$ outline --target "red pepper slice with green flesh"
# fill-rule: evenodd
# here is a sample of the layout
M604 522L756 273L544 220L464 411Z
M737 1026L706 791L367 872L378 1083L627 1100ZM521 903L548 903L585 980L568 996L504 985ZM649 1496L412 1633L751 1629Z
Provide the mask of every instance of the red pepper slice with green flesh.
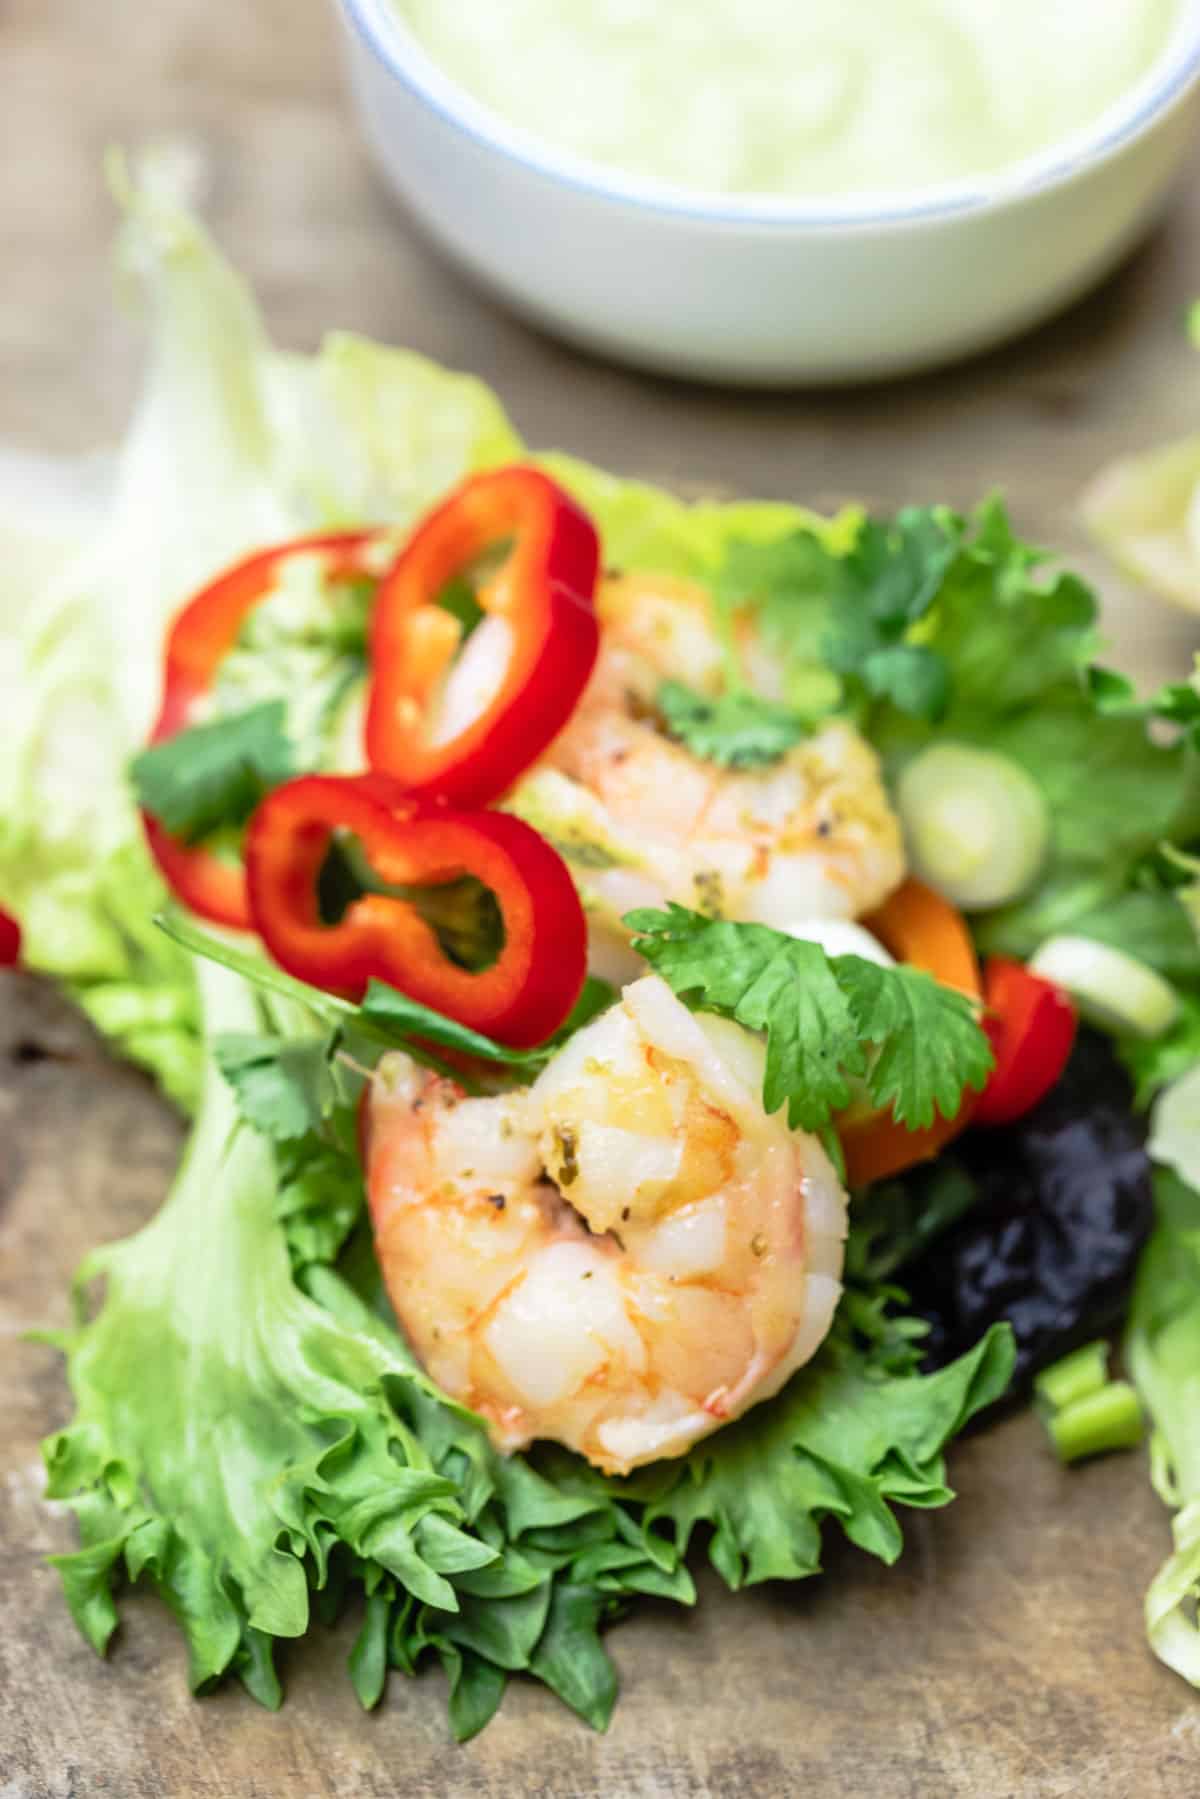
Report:
M160 743L196 721L195 712L210 690L225 657L232 651L247 616L273 590L277 571L292 555L327 551L330 580L374 573L368 551L379 542L380 532L357 530L311 534L269 547L230 567L195 595L176 616L166 642L163 700L149 742ZM242 863L224 858L203 844L190 844L166 831L158 821L144 812L143 823L149 846L171 890L195 913L230 928L251 930L252 923Z
M582 987L586 968L586 924L576 889L562 859L528 824L505 813L421 807L386 776L312 775L289 781L264 797L247 827L245 857L251 914L267 950L281 967L302 980L350 999L360 999L371 979L379 979L428 1007L515 1048L539 1044L565 1021ZM474 973L451 958L419 907L464 877L472 877L494 897L504 939L492 964ZM324 921L320 885L333 846L351 838L380 889L353 897L338 922Z
M19 963L22 939L21 927L14 917L0 907L0 967L13 967Z
M376 593L371 624L372 677L365 731L369 765L394 777L413 798L476 808L498 797L535 761L567 722L592 672L600 641L594 602L600 547L591 519L555 481L532 467L511 466L469 478L419 524ZM448 582L502 543L509 546L500 567L481 586L476 597L488 623L501 620L508 629L507 653L492 692L460 728L443 737L436 721L448 674L463 641L463 625L438 601Z
M1025 1115L1051 1090L1063 1073L1073 1047L1077 1024L1076 1012L1061 990L1013 960L995 957L988 960L984 973L985 1014L982 1021L994 1051L995 1067L975 1107L972 1122L977 1125L992 1126L1008 1124Z

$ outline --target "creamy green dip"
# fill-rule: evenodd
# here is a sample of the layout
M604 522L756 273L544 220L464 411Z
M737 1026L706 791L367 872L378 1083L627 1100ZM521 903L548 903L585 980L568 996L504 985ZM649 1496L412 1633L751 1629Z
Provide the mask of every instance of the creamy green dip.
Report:
M393 0L430 56L469 93L511 123L592 162L687 188L807 198L910 189L998 170L1057 142L1097 117L1144 73L1168 40L1178 0Z

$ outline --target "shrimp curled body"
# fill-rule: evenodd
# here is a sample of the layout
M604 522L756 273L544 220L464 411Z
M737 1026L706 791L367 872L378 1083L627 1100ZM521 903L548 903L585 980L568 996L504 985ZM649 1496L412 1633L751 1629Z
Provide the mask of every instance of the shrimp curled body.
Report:
M885 789L876 752L847 720L830 719L770 767L739 770L704 761L664 734L656 709L660 684L673 679L710 698L724 685L722 652L707 593L694 583L632 574L607 580L598 596L602 647L593 676L566 728L505 802L554 843L569 864L588 914L592 967L610 980L632 979L637 967L621 917L632 909L674 901L710 915L785 927L797 917L856 918L877 908L905 876L901 830ZM751 688L771 698L782 698L780 673L755 634L745 629L739 651Z
M368 1119L367 1174L378 1257L395 1310L419 1360L442 1389L482 1415L498 1447L509 1452L545 1437L572 1447L608 1473L676 1454L776 1391L822 1342L839 1296L847 1199L820 1144L761 1107L763 1047L739 1026L688 1011L657 976L646 976L625 989L621 1001L574 1036L526 1091L476 1099L397 1052L383 1059L375 1079Z

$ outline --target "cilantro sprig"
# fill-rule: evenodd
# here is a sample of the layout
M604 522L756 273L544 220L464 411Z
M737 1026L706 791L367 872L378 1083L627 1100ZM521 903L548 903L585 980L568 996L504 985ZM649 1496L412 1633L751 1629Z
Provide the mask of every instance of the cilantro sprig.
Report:
M672 904L667 911L639 910L626 916L638 951L681 999L767 1035L764 1103L770 1113L787 1104L789 1125L816 1131L852 1099L851 1081L863 1081L875 1106L891 1108L897 1120L911 1130L930 1125L937 1111L949 1119L957 1113L965 1088L981 1088L993 1063L990 1048L969 1000L912 967L885 968L856 956L827 957L819 947L762 925L717 921Z
M344 1119L356 1102L364 1075L388 1048L402 1048L414 1058L472 1087L474 1078L457 1066L453 1070L436 1052L443 1049L519 1079L531 1080L542 1070L564 1040L613 1001L615 992L606 982L590 976L564 1026L545 1043L529 1050L514 1050L431 1009L379 981L372 981L360 1005L323 991L289 975L257 951L244 948L200 928L174 908L158 916L158 925L187 951L235 972L262 992L301 1008L308 1030L283 1035L220 1034L213 1043L215 1060L236 1094L242 1117L263 1135L283 1144L311 1134L328 1139L345 1138Z
M833 549L820 532L804 527L771 542L732 542L714 579L714 600L728 642L736 617L748 615L783 674L786 696L812 717L845 707L875 728L891 709L904 720L973 726L1028 704L1060 685L1075 684L1096 649L1094 596L1076 575L1047 568L1044 553L1015 537L1002 502L993 496L967 518L943 506L903 509L892 518L863 521L848 552Z
M792 708L766 700L746 689L736 688L714 697L703 696L677 681L664 681L658 690L656 702L668 735L685 745L697 757L730 769L745 770L770 766L808 735L805 721Z

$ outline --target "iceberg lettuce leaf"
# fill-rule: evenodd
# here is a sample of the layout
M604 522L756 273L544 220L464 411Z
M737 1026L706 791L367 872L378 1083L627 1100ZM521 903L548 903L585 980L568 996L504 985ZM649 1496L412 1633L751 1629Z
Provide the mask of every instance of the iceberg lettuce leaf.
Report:
M179 199L179 171L168 158L150 158L133 181L118 158L111 173L123 214L116 255L124 287L146 314L151 348L143 391L120 454L65 462L6 451L0 454L0 695L5 717L5 754L0 760L0 905L22 923L24 961L62 981L124 1052L148 1066L185 1108L199 1099L199 1024L188 959L149 926L165 895L144 845L126 766L149 730L160 697L162 637L178 605L225 564L265 542L348 520L404 524L467 470L510 458L520 446L495 397L475 379L443 371L420 357L335 335L314 359L282 354L271 347L250 293Z
M1196 1155L1197 1136L1193 1127L1187 1156L1188 1181L1173 1171L1161 1170L1156 1182L1159 1222L1139 1266L1124 1348L1129 1372L1152 1418L1151 1472L1156 1490L1172 1511L1173 1551L1155 1577L1145 1597L1145 1622L1150 1645L1163 1662L1200 1688L1200 1626L1196 1620L1200 1594L1200 1193L1192 1183L1200 1182L1200 1163ZM1200 1104L1192 1077L1190 1105Z

